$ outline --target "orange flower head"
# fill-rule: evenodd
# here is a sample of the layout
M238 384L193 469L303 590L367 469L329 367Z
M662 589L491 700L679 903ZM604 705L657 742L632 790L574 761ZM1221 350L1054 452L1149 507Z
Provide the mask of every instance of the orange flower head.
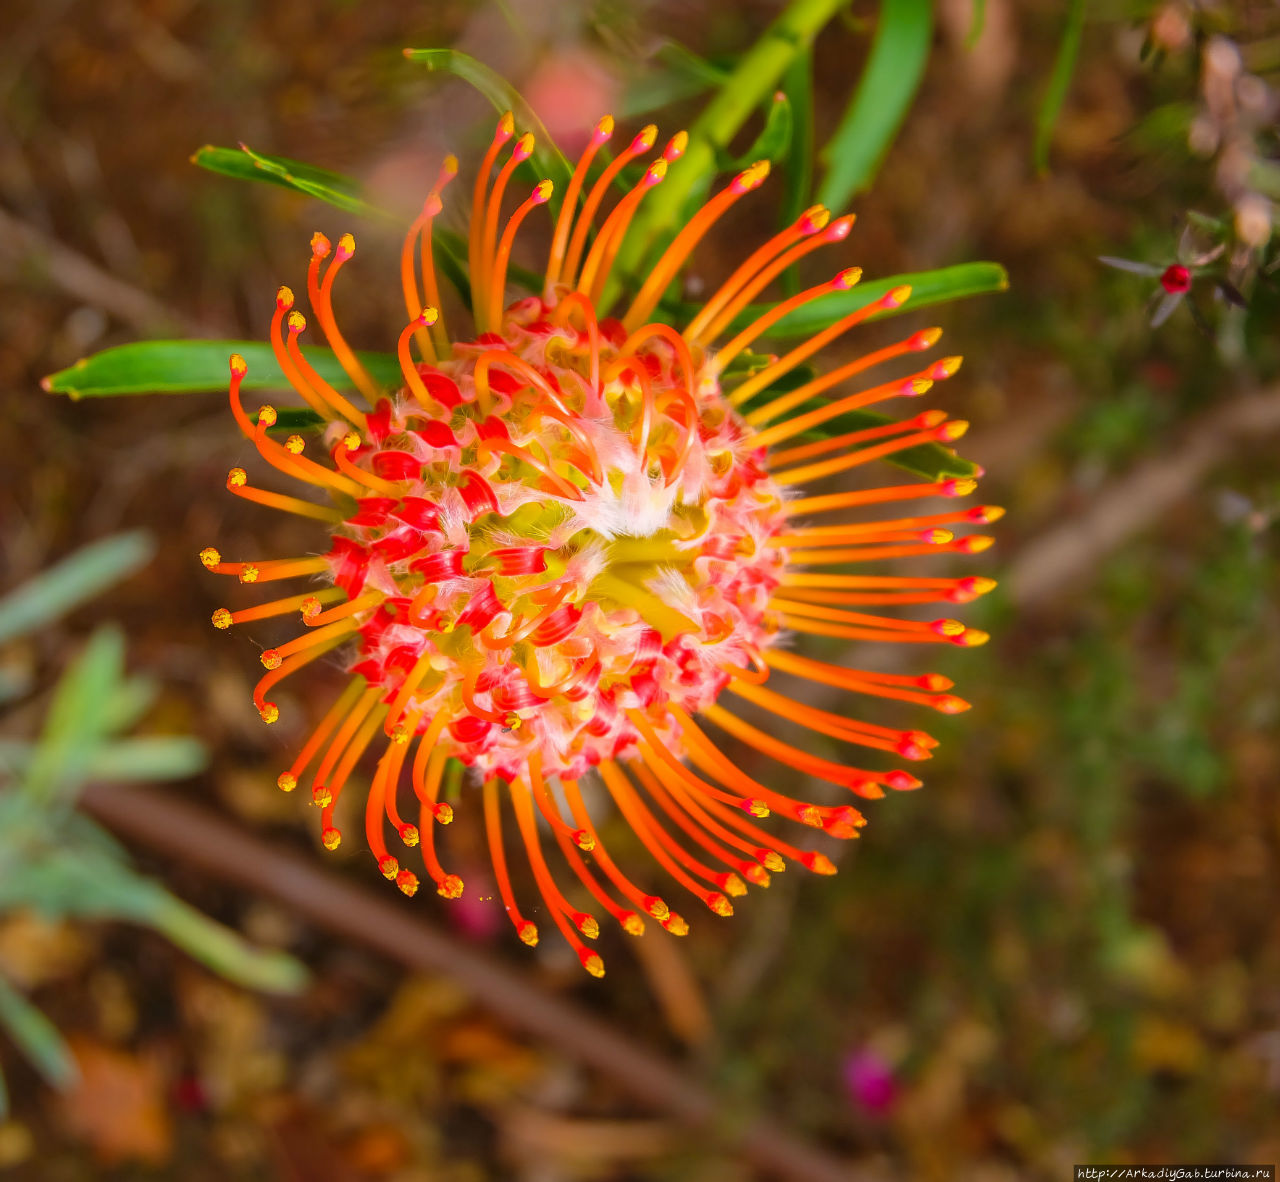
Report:
M695 246L727 209L766 180L767 163L747 167L679 230L621 315L613 318L613 264L637 208L684 150L685 134L675 136L602 220L599 208L626 164L653 151L657 129L647 126L589 183L593 159L614 130L611 118L599 121L559 207L542 294L506 303L507 270L518 226L552 195L551 181L537 183L503 223L503 197L535 144L501 118L475 183L468 257L475 336L451 341L440 312L431 228L459 166L450 156L405 239L400 272L408 319L396 340L401 381L384 390L344 340L331 309L335 277L356 252L354 238L313 236L307 290L310 313L360 397L357 404L324 378L301 349L308 322L288 287L278 289L270 339L291 387L325 423L323 458L308 457L303 437L274 438L279 412L266 405L252 419L240 402L245 360L231 357L230 402L238 424L271 467L327 496L328 503L255 488L239 466L226 479L232 494L326 523L329 549L318 557L226 563L213 547L200 552L205 567L253 584L305 578L322 585L254 607L214 612L215 628L297 611L303 634L266 652L253 700L266 723L280 716L268 693L284 678L339 646L353 652L350 681L277 783L288 792L302 785L321 812L322 844L340 845L334 810L359 760L371 746L380 752L366 801L366 840L381 874L411 896L420 879L387 849L388 828L416 855L441 897L458 898L464 883L441 866L434 841L454 810L440 795L447 762L456 758L477 777L498 889L521 941L536 945L539 930L517 907L502 838L502 812L512 811L547 914L596 977L605 967L590 946L600 922L562 893L542 850L547 833L583 890L629 934L641 933L646 915L679 936L689 924L615 862L600 838L589 805L608 797L662 869L718 916L792 860L821 875L836 871L826 854L797 848L756 823L773 812L837 838L855 838L866 821L852 804L802 802L753 780L718 749L695 715L766 756L867 799L921 786L907 770L858 768L811 755L739 716L740 704L794 721L819 734L907 761L926 760L936 743L927 733L859 721L797 702L767 684L774 673L953 714L967 707L945 678L846 669L801 656L779 642L790 634L970 646L987 638L956 620L882 614L905 605L965 603L995 586L988 578L851 574L873 561L986 548L991 539L954 530L999 517L993 506L818 525L831 513L972 493L969 477L797 497L794 486L926 443L955 441L967 426L935 410L826 437L814 429L853 410L922 393L957 370L958 357L820 403L815 398L878 363L933 347L940 333L929 328L823 375L779 385L820 348L868 317L904 304L911 290L893 287L779 357L749 351L785 316L827 293L852 288L861 272L846 268L741 326L748 304L793 262L846 237L853 222L815 206L745 259L683 329L653 318L659 302Z

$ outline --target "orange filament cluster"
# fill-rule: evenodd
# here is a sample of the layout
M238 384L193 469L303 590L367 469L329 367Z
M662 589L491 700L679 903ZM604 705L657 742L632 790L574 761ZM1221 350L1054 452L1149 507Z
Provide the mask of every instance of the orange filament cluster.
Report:
M850 471L924 443L953 443L967 426L935 410L830 436L819 430L836 416L923 392L957 372L958 357L837 396L827 394L872 367L932 348L940 333L929 328L784 391L774 385L865 318L903 305L911 290L895 287L780 356L743 358L786 314L861 279L848 267L739 327L745 308L790 265L847 237L853 220L815 206L747 257L682 331L651 317L696 245L728 210L767 179L767 163L747 167L680 228L624 308L612 312L613 265L637 209L684 153L684 133L672 138L605 213L622 170L654 152L658 131L647 126L602 169L597 160L615 125L602 118L575 168L554 224L543 291L509 302L507 276L518 227L553 195L549 180L505 201L535 143L501 118L473 186L469 258L475 335L451 340L441 313L431 233L459 164L450 156L407 234L399 265L406 318L395 340L402 382L381 389L340 334L332 305L336 277L356 252L354 238L313 236L306 284L310 321L281 286L269 330L276 358L293 391L328 424L318 445L273 436L279 412L267 405L251 418L240 400L246 362L231 358L230 409L264 462L325 501L254 487L241 466L226 478L232 494L327 525L325 553L288 559L227 561L211 546L199 554L207 569L251 584L300 579L312 585L261 605L213 613L217 629L297 612L301 632L263 653L254 702L265 722L280 717L271 692L291 673L338 649L351 653L349 682L277 783L285 791L303 790L320 811L322 844L338 848L340 799L368 750L378 752L364 806L364 838L381 874L409 896L420 888L418 872L401 863L409 849L442 898L464 891L436 848L454 814L457 760L478 784L498 894L521 940L533 946L549 922L593 975L602 976L599 913L636 935L649 919L682 936L688 923L601 834L600 807L611 806L666 877L720 917L793 861L820 875L835 871L825 853L792 845L760 824L771 813L838 839L855 838L866 821L854 803L920 787L921 780L895 763L927 761L937 741L922 730L851 718L802 703L774 686L779 675L951 714L968 708L946 678L843 668L798 654L781 640L793 635L914 644L980 645L987 637L948 614L995 585L981 576L866 574L868 564L986 549L991 538L961 530L998 520L999 508L946 509L977 486L968 477L798 496L792 486ZM747 776L695 721L698 716L759 754L833 786L810 802ZM770 732L771 715L866 754L865 767L814 755ZM314 321L349 379L344 393L308 360L303 338ZM522 911L506 844L515 833L542 906ZM927 502L927 512L903 511L896 502Z

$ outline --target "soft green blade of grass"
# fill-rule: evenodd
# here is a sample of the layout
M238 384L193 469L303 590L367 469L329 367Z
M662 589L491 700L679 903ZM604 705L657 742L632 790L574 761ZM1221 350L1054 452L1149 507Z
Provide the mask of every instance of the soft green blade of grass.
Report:
M43 379L42 386L48 392L69 395L72 399L151 393L190 393L226 391L229 381L228 359L233 352L241 354L249 364L241 390L290 390L290 384L278 366L271 345L256 341L192 341L160 340L139 342L108 348ZM364 352L356 354L376 382L390 389L404 384L398 361L392 354ZM352 389L352 384L330 349L309 346L304 354L321 376L337 389Z
M696 96L721 85L728 79L728 73L676 42L667 42L659 48L655 56L659 64L656 68L640 65L637 77L627 86L619 111L620 119L627 120Z
M288 158L257 153L242 144L238 149L206 145L197 150L191 158L192 163L214 173L236 179L260 181L292 189L358 216L388 220L396 220L393 214L364 200L359 183L352 178Z
M898 275L861 283L851 289L820 297L790 313L769 330L768 340L811 336L842 318L879 298L895 287L910 286L913 292L907 302L897 308L880 312L869 319L881 319L916 311L924 307L982 294L1000 292L1008 289L1008 274L1001 265L990 262L973 262L932 271ZM749 304L731 324L727 332L736 332L752 323L771 308L773 304ZM681 323L696 314L698 306L684 304L677 311Z
M512 111L516 122L517 133L532 131L537 139L532 158L540 177L548 177L556 186L549 204L556 209L568 183L572 170L568 162L531 106L513 86L488 66L467 54L453 49L438 48L418 49L406 48L403 52L407 60L424 63L429 70L447 72L467 82L489 100L498 112Z
M35 577L0 600L0 644L49 624L70 610L92 599L106 588L130 575L148 563L154 552L154 543L145 533L135 532L114 536L84 547Z
M767 160L776 165L787 157L792 142L793 118L790 101L784 92L778 90L773 97L767 111L765 125L756 139L743 155L735 159L722 152L717 162L721 172L738 172L757 160Z
M1034 155L1035 167L1043 174L1048 168L1048 157L1053 131L1060 114L1073 76L1082 38L1085 16L1085 0L1069 0L1066 24L1047 88L1037 116Z
M728 79L688 129L690 138L685 156L640 208L618 258L619 275L634 274L652 244L680 222L688 203L707 189L714 172L717 151L724 151L748 118L775 89L795 58L808 50L817 34L842 6L842 0L793 0L736 64Z
M920 84L932 41L933 0L883 0L871 51L854 96L835 132L820 153L826 172L817 195L819 201L838 212L851 197L867 189L893 141Z
M0 975L0 1023L29 1062L51 1086L61 1089L70 1085L77 1077L76 1063L69 1049L55 1026Z

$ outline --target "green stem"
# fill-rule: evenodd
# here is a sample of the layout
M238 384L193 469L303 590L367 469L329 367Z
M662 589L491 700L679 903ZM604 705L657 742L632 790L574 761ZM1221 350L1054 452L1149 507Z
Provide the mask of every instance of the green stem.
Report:
M776 89L779 80L797 56L808 50L817 34L843 4L845 0L793 0L738 63L731 75L689 129L689 143L683 160L647 198L630 229L619 260L620 274L634 273L653 240L679 224L686 199L699 187L705 188L714 174L717 149L723 150L761 102Z

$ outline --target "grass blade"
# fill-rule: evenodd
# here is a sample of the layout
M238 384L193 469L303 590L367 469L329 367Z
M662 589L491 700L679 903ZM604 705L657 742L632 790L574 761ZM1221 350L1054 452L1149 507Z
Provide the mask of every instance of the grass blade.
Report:
M1075 68L1082 38L1085 15L1085 0L1070 0L1065 27L1048 85L1037 116L1034 152L1034 160L1037 171L1041 173L1047 172L1049 151L1053 132L1066 97Z
M257 153L242 144L238 149L206 145L197 150L191 158L191 162L209 171L235 179L259 181L291 189L358 216L397 221L393 214L370 203L362 197L360 184L352 178L287 158Z
M1008 286L1008 274L1001 265L990 262L973 262L932 271L892 276L859 284L851 289L820 297L792 312L769 330L768 339L780 339L811 336L848 314L874 301L894 287L908 285L913 289L910 299L899 308L879 313L871 319L880 319L916 311L924 307L977 295L1005 291ZM773 304L750 304L735 319L727 331L735 332L750 324L768 310ZM690 319L697 311L696 305L682 305L675 314Z
M816 199L834 210L842 209L851 197L869 187L902 122L920 84L932 40L933 22L933 0L883 0L872 48L856 92L839 125L821 153L826 172Z
M242 354L249 367L241 390L290 390L290 385L278 366L271 345L256 341L193 341L161 340L132 343L103 350L43 379L42 388L51 393L66 394L73 399L151 393L190 393L226 391L229 382L228 357L234 352ZM377 383L392 388L404 384L397 359L391 354L361 352L358 356ZM352 383L330 350L311 346L305 354L315 369L337 389L352 389Z
M537 139L532 157L540 176L550 178L555 184L551 205L558 206L558 194L564 193L572 171L568 162L531 106L513 86L488 66L468 54L452 49L407 49L403 51L407 59L425 64L429 70L447 72L467 82L488 99L498 112L513 111L518 131L532 131Z
M15 1044L31 1064L51 1086L61 1089L70 1085L77 1077L77 1069L74 1058L59 1032L47 1018L0 975L0 1025L6 1029Z
M74 608L94 598L108 587L127 577L147 564L154 553L154 543L141 531L113 536L85 547L67 557L0 600L0 643L44 627Z

